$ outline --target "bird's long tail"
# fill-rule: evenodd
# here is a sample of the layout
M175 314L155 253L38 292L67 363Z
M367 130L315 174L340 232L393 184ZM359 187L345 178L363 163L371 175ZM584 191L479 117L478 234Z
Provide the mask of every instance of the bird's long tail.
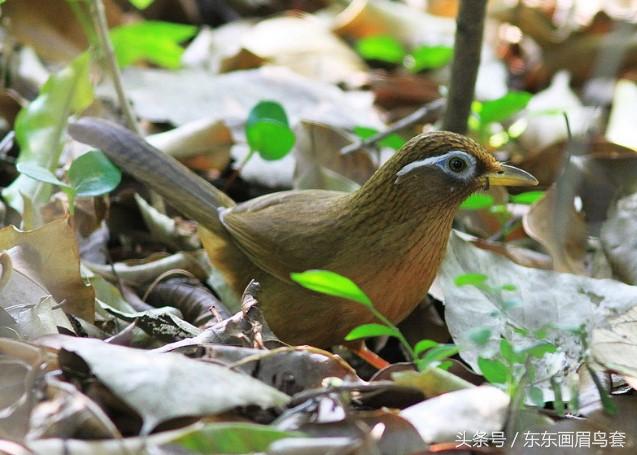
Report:
M77 141L99 148L123 170L147 185L167 200L169 204L186 216L214 232L224 232L218 215L218 208L235 206L233 200L202 178L198 176L176 160L155 148L138 135L123 127L112 122L97 118L85 117L69 125L69 133Z

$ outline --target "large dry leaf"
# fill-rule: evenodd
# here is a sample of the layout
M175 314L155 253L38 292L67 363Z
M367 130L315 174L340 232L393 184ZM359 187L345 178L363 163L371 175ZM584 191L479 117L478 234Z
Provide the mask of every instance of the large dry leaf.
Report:
M573 197L570 204L559 204L558 193L554 184L541 200L537 201L523 217L524 228L528 235L540 243L549 253L553 259L553 267L555 271L581 274L585 273L584 261L586 252L587 230L583 214L575 210Z
M457 441L457 433L473 434L479 430L488 433L502 429L506 420L508 407L510 399L506 393L492 386L481 386L447 393L427 400L400 411L400 415L416 427L424 441L428 443L434 442Z
M361 125L382 128L383 125L373 107L373 94L358 92L345 92L332 85L305 78L286 68L269 66L255 70L237 71L216 76L199 69L188 69L173 71L153 69L129 68L124 71L123 76L126 93L133 102L135 110L140 117L155 122L169 122L179 125L204 118L230 121L226 124L244 124L250 109L260 101L267 99L277 101L283 105L293 126L300 120L312 120L342 127Z
M513 263L503 257L477 248L453 233L449 241L447 254L437 277L437 287L442 290L446 319L451 335L461 348L461 356L475 368L478 356L488 357L498 351L500 337L507 337L516 348L523 348L538 343L536 338L520 334L518 329L526 329L530 334L542 329L547 332L547 339L558 346L558 352L545 355L538 363L538 377L547 378L554 374L575 372L584 353L580 337L574 330L581 328L590 336L593 329L604 325L607 319L637 305L637 287L607 279L596 279L563 273L526 268ZM487 284L493 288L508 284L517 287L514 291L491 292L472 286L455 286L455 280L458 275L480 273L488 276ZM491 334L486 346L476 346L471 337L477 329L489 329ZM538 384L550 395L550 388L546 381Z
M600 237L602 245L615 274L623 281L633 285L637 285L637 237L633 234L637 232L637 192L635 194L622 198L611 208L608 219L602 226Z
M279 17L261 21L242 37L243 48L253 54L276 65L284 66L306 77L330 83L335 83L352 80L361 76L366 70L366 66L360 57L348 46L333 34L323 23L309 15L299 17Z
M637 377L637 305L625 313L610 320L607 325L599 328L593 331L591 346L592 354L594 359L608 369L630 377Z
M637 85L634 81L624 80L619 80L616 84L613 98L612 107L605 136L611 142L637 150L637 130L634 126L634 119L637 118Z
M430 15L415 8L386 0L354 0L339 14L335 17L333 25L335 32L343 36L356 39L376 35L389 35L412 45L424 44L452 44L455 30L455 19Z
M19 271L27 277L31 282L45 290L55 298L57 302L64 303L64 307L67 311L88 321L93 321L94 315L94 301L95 297L93 288L85 284L80 274L79 253L74 231L68 219L59 219L32 231L20 231L12 225L0 230L0 250L6 250L11 257L13 269ZM15 302L15 304L34 304L38 302Z
M77 355L86 363L93 374L116 395L144 418L144 430L149 431L159 423L179 417L216 415L240 406L256 405L265 408L285 405L289 400L288 396L248 376L214 364L197 361L178 354L153 352L111 345L98 340L66 337L62 342L60 361L62 366L70 366L74 358L69 352Z
M319 123L304 121L296 129L297 140L295 148L296 165L294 179L294 187L298 189L320 189L346 191L351 191L357 188L358 184L363 184L376 169L367 152L358 151L345 155L341 154L341 149L355 140L353 136L343 130Z

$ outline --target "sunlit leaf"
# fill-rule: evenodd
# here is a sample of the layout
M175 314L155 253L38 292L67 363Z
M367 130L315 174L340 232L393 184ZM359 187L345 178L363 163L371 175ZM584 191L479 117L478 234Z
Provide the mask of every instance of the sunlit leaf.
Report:
M404 145L406 141L400 135L393 133L377 142L379 145L397 150L398 150ZM378 133L378 130L370 127L358 126L353 127L353 132L362 139L366 139L373 136Z
M526 107L532 96L530 93L521 91L511 91L502 97L492 100L482 102L474 105L482 125L488 124L494 122L502 122Z
M142 59L160 66L173 69L181 66L181 57L184 49L178 44L193 37L197 30L195 26L157 21L141 21L130 24L114 27L110 32L118 64L123 68Z
M453 48L446 46L421 46L410 53L405 59L405 65L410 71L415 73L420 71L434 69L442 67L448 64L453 59Z
M34 163L51 171L57 167L62 149L62 143L69 115L81 112L93 102L93 90L89 75L90 55L84 52L68 66L57 73L51 75L40 91L39 96L20 111L15 123L16 140L20 147L20 153L17 164ZM47 203L51 193L51 184L33 180L25 175L21 175L3 191L4 198L15 209L22 213L22 194L26 195L37 205Z
M482 357L478 357L478 365L483 376L491 383L497 384L501 384L506 383L507 380L508 370L507 366L498 360L493 359L489 359Z
M531 205L541 199L545 195L545 191L529 191L525 192L515 195L510 195L510 201L514 203Z
M129 0L132 5L141 10L145 9L149 6L155 1L153 0Z
M351 341L360 339L365 338L381 336L396 336L396 330L391 327L376 323L371 323L358 326L353 329L346 335L345 340L347 341Z
M276 160L282 158L290 152L295 142L295 136L293 131L289 127L287 115L283 107L279 103L272 101L261 101L254 106L250 112L246 124L246 137L251 150L258 152L265 160Z
M230 454L259 453L267 451L271 443L284 438L303 436L303 433L282 431L270 426L239 422L230 423L210 423L171 442L188 450L188 453L201 454L219 453Z
M73 161L69 169L68 175L69 181L78 196L98 196L112 191L121 182L121 171L100 151L95 150L84 154Z
M457 276L454 281L456 286L463 286L472 285L476 286L484 284L488 278L485 274L472 273L468 273L470 274L465 274Z
M23 163L17 163L17 169L20 173L39 181L56 185L64 187L69 187L65 183L59 180L49 169L32 162L27 162Z
M490 194L482 193L474 193L465 199L460 206L460 209L469 210L478 210L488 208L492 206L494 202L494 198Z
M367 307L371 307L372 303L368 296L350 279L337 273L325 270L309 270L304 272L291 274L291 279L306 288L324 294L334 296L354 301L362 304Z
M426 351L434 347L439 345L439 343L433 340L427 339L423 339L425 340L420 340L414 347L414 354L417 356Z
M406 54L406 51L401 43L391 36L370 36L359 40L356 44L356 50L365 60L376 60L396 64L401 63Z

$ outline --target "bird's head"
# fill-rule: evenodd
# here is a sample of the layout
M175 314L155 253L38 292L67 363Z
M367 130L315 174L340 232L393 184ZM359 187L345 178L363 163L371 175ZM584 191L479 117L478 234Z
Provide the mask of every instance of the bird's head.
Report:
M459 203L475 191L493 186L528 186L535 185L539 182L530 174L518 168L501 163L474 141L462 135L444 131L420 135L413 138L393 157L384 166L385 177L391 179L401 193L407 192L417 197L426 193L434 192L442 200Z

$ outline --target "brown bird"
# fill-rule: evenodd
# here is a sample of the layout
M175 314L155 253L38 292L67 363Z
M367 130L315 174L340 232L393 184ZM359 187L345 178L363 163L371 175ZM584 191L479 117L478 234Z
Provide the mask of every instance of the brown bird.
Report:
M354 326L374 321L368 310L358 304L309 291L291 281L289 273L315 269L324 269L340 273L356 282L368 295L380 311L396 324L404 319L425 296L442 260L455 213L462 201L473 192L495 185L521 186L537 184L537 179L524 171L501 163L471 139L451 132L435 132L414 137L394 155L358 190L352 193L317 190L288 191L270 194L239 204L176 161L153 147L129 130L105 120L84 117L68 128L73 138L101 149L124 170L148 185L182 213L198 222L201 228L200 235L211 260L239 296L252 278L261 284L260 301L267 321L277 336L287 343L327 347L342 343L344 337Z

